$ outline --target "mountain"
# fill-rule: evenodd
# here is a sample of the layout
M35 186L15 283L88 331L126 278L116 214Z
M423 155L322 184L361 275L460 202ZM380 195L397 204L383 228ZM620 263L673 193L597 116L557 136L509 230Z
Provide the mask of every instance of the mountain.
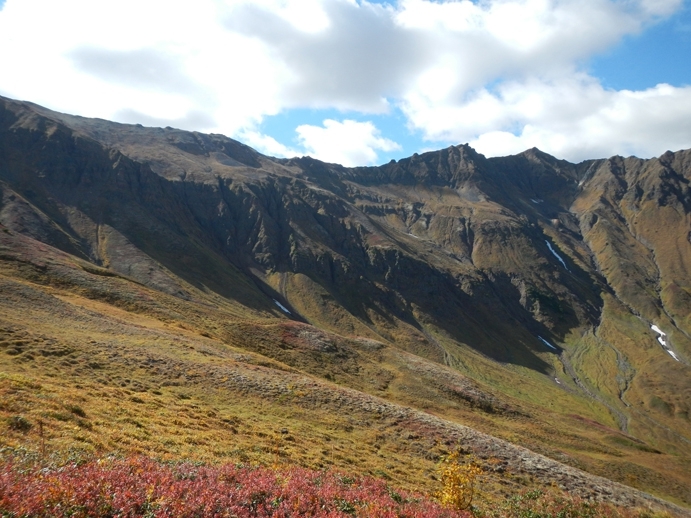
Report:
M308 158L274 159L221 135L127 125L57 113L30 103L0 98L0 378L5 419L20 415L45 426L54 451L124 449L198 458L253 458L273 454L287 461L313 466L338 465L385 476L404 487L432 487L435 460L459 444L492 467L488 491L498 494L513 487L555 481L569 490L622 502L659 502L606 478L691 508L691 192L691 151L668 152L654 160L616 157L573 164L532 149L515 156L489 159L463 144L374 167L347 168ZM8 428L2 441L13 448L38 444L39 437Z

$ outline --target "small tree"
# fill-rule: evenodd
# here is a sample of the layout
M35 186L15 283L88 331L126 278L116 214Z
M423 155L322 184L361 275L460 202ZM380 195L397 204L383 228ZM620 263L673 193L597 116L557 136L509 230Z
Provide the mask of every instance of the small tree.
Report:
M457 510L464 510L470 508L475 492L475 484L477 477L483 473L483 469L474 462L463 464L459 462L460 452L454 452L445 458L439 467L439 471L442 488L437 495L438 500L444 505Z

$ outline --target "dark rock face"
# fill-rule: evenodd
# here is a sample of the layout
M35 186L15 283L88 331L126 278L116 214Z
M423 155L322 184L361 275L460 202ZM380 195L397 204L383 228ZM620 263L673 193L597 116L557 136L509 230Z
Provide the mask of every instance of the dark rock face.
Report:
M180 280L206 288L255 308L273 307L273 298L291 306L293 319L321 322L333 331L348 333L356 324L378 338L429 358L455 366L467 346L490 358L550 373L544 354L560 352L545 346L599 329L605 317L607 299L642 320L634 334L654 323L666 326L680 369L691 359L691 200L691 151L669 152L652 161L617 157L571 165L533 148L517 156L488 159L464 144L375 167L347 168L307 158L271 159L227 137L112 123L58 114L30 104L4 99L0 101L0 221L7 229L27 235L182 299L188 296ZM331 321L317 310L325 301L349 315L345 320Z
M222 136L123 125L56 114L29 104L4 100L0 106L0 167L3 193L1 218L3 225L164 290L183 295L173 277L212 286L233 297L233 286L217 286L207 265L227 263L254 284L256 272L303 274L322 287L347 311L380 333L379 317L411 336L422 334L428 324L494 358L544 370L545 364L530 351L542 349L537 334L559 341L572 331L597 325L602 311L601 291L611 291L651 322L665 311L678 316L679 329L691 333L683 307L689 292L689 152L669 153L654 161L619 158L571 165L534 149L513 157L487 159L467 146L453 147L376 167L348 169L307 158L274 160ZM667 224L662 233L652 221L663 213Z

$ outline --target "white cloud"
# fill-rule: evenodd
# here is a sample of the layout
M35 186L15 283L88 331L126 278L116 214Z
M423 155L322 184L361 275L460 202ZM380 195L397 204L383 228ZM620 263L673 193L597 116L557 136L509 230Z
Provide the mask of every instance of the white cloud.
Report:
M370 122L359 122L351 120L337 121L328 119L323 121L323 127L308 125L300 125L297 130L301 144L311 156L327 162L338 163L346 166L367 165L374 164L377 159L377 150L388 152L400 149L398 144L381 136L374 124Z
M677 150L691 145L691 87L677 88L664 84L642 91L619 91L607 90L587 76L577 76L550 82L531 80L503 84L495 94L484 89L460 106L438 106L433 110L421 110L427 118L423 123L435 139L468 142L480 152L489 156L513 154L534 146L562 158L575 161L618 154L623 155L654 156L668 149ZM453 121L448 120L449 113L453 113Z
M269 156L278 157L292 157L301 155L303 152L291 148L279 142L274 138L268 135L262 134L261 132L252 130L245 130L238 137L246 144L252 147L260 152Z
M487 155L504 154L535 146L562 157L574 159L618 153L649 156L673 147L691 147L688 106L691 102L690 89L661 86L641 92L609 91L580 68L586 60L680 9L683 0L458 0L454 1L404 0L383 5L361 0L199 0L193 4L179 0L60 0L8 0L0 14L0 94L35 102L58 110L81 115L223 133L244 140L267 154L290 155L308 152L333 161L363 164L376 162L376 152L393 148L370 123L331 122L323 127L298 126L302 149L293 149L260 132L262 119L295 108L332 109L384 116L394 107L404 112L409 126L429 141L425 145L471 142ZM330 138L348 133L350 138Z
M639 0L638 5L642 12L654 16L667 16L671 14L679 8L683 2L683 0Z
M291 72L276 62L258 39L227 31L221 23L220 3L212 0L200 0L194 3L161 0L102 2L83 0L9 0L0 14L0 66L3 70L0 89L4 95L33 101L61 111L105 118L116 118L121 114L141 114L144 120L178 120L198 123L187 129L223 132L232 135L259 122L264 115L276 113L282 108L280 86L290 82Z
M231 2L229 6L231 9L226 12L231 16L234 14L232 8L243 7L258 8L266 12L271 12L276 14L278 18L293 26L296 30L306 33L317 33L322 32L331 26L331 21L325 10L324 3L320 0L240 0L235 2Z
M660 86L641 92L605 90L598 80L579 70L579 63L619 41L623 36L640 32L648 25L679 8L682 0L651 1L565 0L498 0L474 3L468 1L437 3L424 0L405 0L397 16L400 25L421 30L438 41L438 52L398 101L412 128L421 131L427 140L439 142L468 142L489 156L511 154L535 146L560 157L575 160L618 153L650 156L666 150L691 146L691 128L688 123L691 89Z
M278 9L271 8L268 1L258 3L248 2L229 10L224 24L230 30L262 41L276 61L285 64L294 75L292 81L283 85L282 98L285 107L336 108L340 110L354 110L370 113L383 113L389 110L388 97L398 97L405 89L406 83L414 78L427 59L428 49L415 31L407 31L396 23L393 9L365 2L360 4L347 0L321 0L323 12L330 22L327 29L316 31L307 31L297 26Z

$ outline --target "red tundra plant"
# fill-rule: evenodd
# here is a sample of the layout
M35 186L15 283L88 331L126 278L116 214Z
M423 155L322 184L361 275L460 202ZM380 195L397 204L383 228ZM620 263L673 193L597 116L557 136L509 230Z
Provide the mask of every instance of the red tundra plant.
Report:
M423 495L404 492L395 492L382 481L371 477L347 477L338 473L295 468L279 471L266 468L237 467L232 465L213 467L184 464L162 464L143 457L97 460L80 465L73 464L54 469L40 468L21 470L8 461L0 465L0 517L176 517L272 517L279 518L299 516L322 518L350 517L419 518L471 518L470 513L446 509Z

